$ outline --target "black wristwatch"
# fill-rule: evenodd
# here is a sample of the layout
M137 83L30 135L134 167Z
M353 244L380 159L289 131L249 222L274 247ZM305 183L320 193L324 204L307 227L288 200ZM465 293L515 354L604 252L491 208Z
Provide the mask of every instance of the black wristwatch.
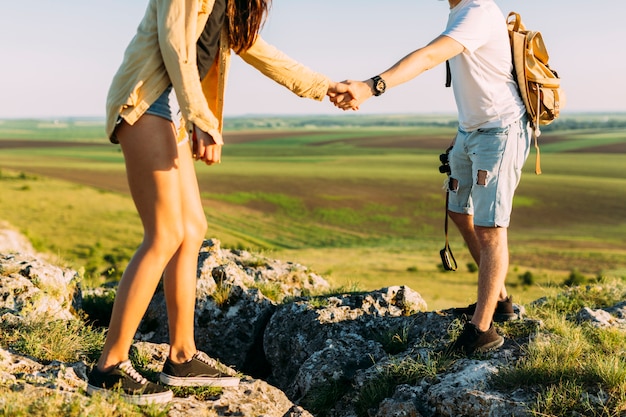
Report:
M386 82L378 75L375 76L370 79L373 81L373 92L374 96L379 96L385 92L386 88Z

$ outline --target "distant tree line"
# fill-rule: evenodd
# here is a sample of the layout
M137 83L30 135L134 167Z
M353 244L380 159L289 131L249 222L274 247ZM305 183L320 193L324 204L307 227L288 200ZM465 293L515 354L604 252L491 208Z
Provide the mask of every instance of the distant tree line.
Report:
M335 116L327 115L305 116L251 116L229 117L225 124L228 130L253 129L290 129L313 128L330 128L389 127L445 127L456 128L457 122L455 115L432 115L416 114L414 115L343 115ZM543 132L562 130L603 129L626 129L626 114L622 113L602 114L581 114L564 115L551 124L541 128Z

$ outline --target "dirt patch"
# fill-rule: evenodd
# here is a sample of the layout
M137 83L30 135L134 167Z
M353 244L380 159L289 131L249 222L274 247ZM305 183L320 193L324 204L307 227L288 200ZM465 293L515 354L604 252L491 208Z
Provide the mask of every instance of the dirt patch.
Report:
M564 153L626 153L626 142L620 142L622 143L617 143L594 146L583 147L575 149L562 151ZM538 138L540 147L543 145L564 142L570 140L569 137L562 135L551 135L543 135Z
M20 139L0 139L0 149L33 148L53 148L78 147L112 146L110 142L104 139L100 142L62 141L42 140ZM278 139L287 137L316 135L328 133L329 132L315 131L260 131L258 132L224 132L224 139L227 144L240 144L266 140L271 139Z
M540 144L550 144L563 142L569 140L569 137L562 135L555 135L547 134L543 133L538 139Z
M623 143L618 143L602 145L572 150L566 151L568 153L609 153L613 154L618 153L626 153L626 142L621 142Z
M340 143L357 147L378 148L411 149L445 150L449 146L452 141L453 137L431 136L403 135L397 135L393 134L389 136L358 137L316 142L310 146L321 146Z
M105 173L98 171L92 171L87 169L52 167L30 166L23 169L29 173L62 180L108 191L129 194L129 190L125 171L116 171L112 170Z
M329 133L324 131L270 131L248 132L224 132L223 136L225 144L240 144L273 139L278 139L287 137L319 135Z

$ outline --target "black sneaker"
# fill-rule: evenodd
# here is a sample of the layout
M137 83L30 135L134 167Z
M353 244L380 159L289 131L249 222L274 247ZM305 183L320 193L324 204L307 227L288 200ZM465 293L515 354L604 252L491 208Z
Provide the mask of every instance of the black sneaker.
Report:
M160 385L150 382L134 369L130 361L126 360L118 364L111 370L107 372L101 372L95 365L90 373L88 379L87 394L92 395L97 392L106 395L116 393L131 403L139 405L167 403L172 400L173 396L172 391Z
M448 354L459 353L469 356L475 353L483 353L501 347L504 342L504 338L497 333L493 323L490 327L489 330L482 332L473 324L469 322L465 323L463 331L454 342L449 345L446 351Z
M165 363L162 371L160 375L160 381L165 384L173 386L202 386L225 387L235 387L239 385L239 378L235 376L236 372L226 367L215 360L208 357L205 353L198 351L194 355L190 360L181 364L175 364L168 358Z
M493 322L504 322L518 319L518 315L514 312L513 308L513 304L511 296L502 301L498 301L493 317ZM466 307L454 308L454 314L458 316L464 315L471 319L476 309L476 302Z

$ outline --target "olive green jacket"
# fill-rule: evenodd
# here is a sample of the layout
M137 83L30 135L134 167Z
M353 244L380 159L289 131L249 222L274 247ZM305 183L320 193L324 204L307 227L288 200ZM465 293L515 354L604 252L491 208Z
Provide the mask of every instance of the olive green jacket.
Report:
M222 133L224 96L230 60L230 48L228 44L226 28L222 31L219 53L207 76L200 82L196 59L196 43L205 26L214 4L214 0L150 0L145 14L134 37L126 49L122 63L114 77L107 96L106 113L106 134L116 144L115 129L120 116L129 124L134 124L171 83L174 88L183 119L182 127L190 134L194 125L211 135L212 130ZM289 57L257 36L256 40L250 49L239 54L243 60L299 96L322 101L327 91L330 82L325 76L313 71Z

